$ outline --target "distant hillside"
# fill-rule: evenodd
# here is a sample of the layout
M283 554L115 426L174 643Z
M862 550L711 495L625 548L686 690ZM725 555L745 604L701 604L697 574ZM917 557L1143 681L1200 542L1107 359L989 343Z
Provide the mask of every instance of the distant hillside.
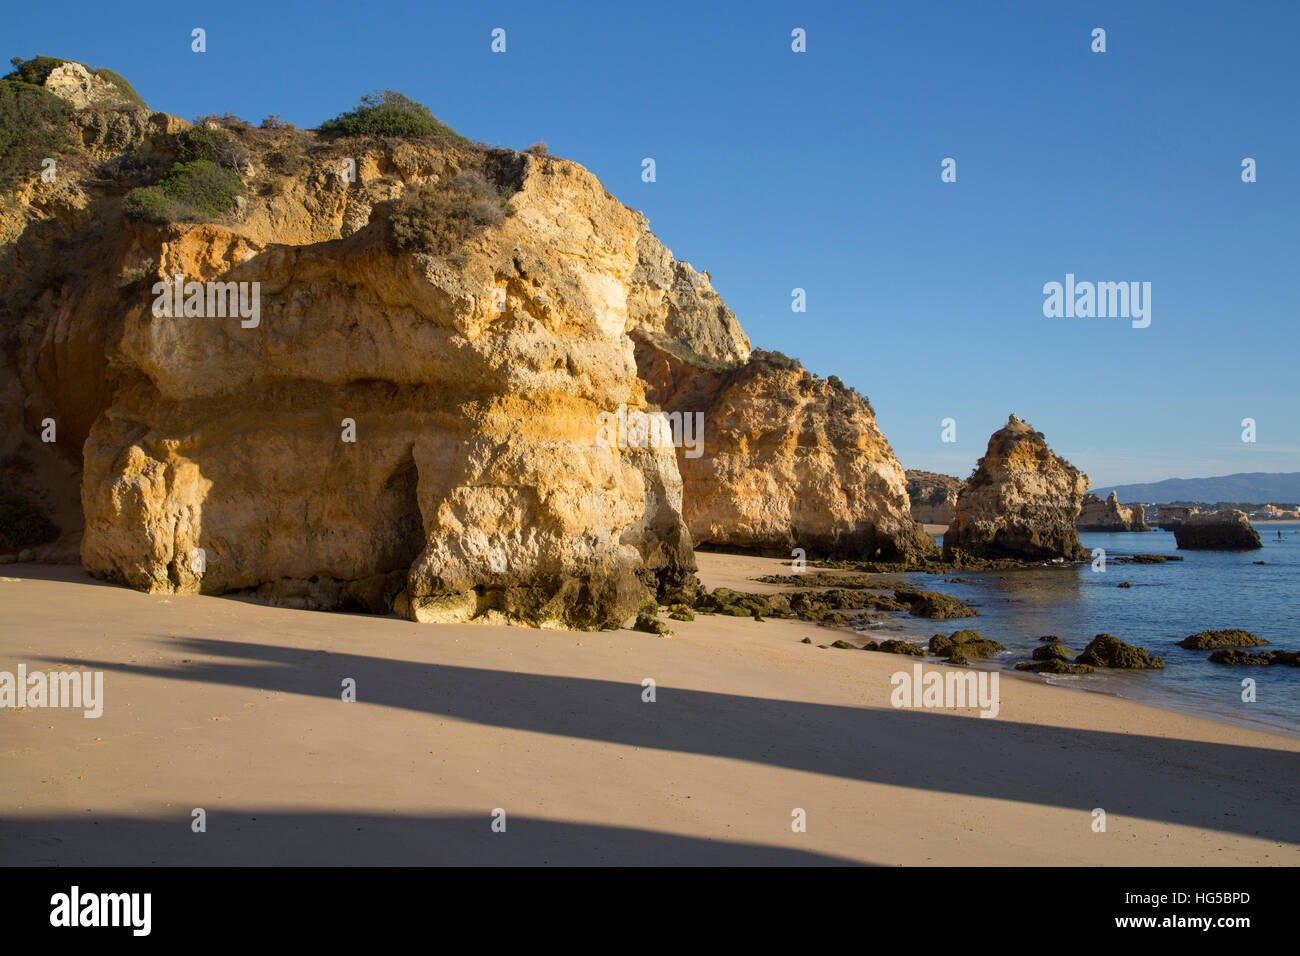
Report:
M1091 490L1103 498L1113 490L1122 502L1167 502L1184 501L1208 502L1225 501L1262 503L1300 502L1300 473L1257 473L1236 474L1218 477L1187 479L1174 478L1156 482L1103 487Z

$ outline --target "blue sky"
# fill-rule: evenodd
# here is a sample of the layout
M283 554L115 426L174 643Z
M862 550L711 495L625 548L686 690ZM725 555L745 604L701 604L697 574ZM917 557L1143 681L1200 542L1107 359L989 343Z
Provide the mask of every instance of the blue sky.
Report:
M302 127L315 126L377 87L402 90L469 137L521 149L538 140L595 172L617 198L647 213L656 232L678 257L706 270L757 346L785 351L821 375L836 374L869 396L903 465L965 476L1010 411L1027 419L1098 485L1252 471L1300 471L1296 263L1300 252L1300 124L1299 4L1286 2L821 4L815 3L486 4L265 3L187 8L175 3L8 5L6 56L57 55L117 69L155 107L184 117L231 111L254 121L274 112ZM1151 325L1137 330L1123 319L1044 318L1042 286L1068 273L1082 280L1151 282ZM207 30L207 53L190 52L192 28ZM807 313L791 313L791 289L806 289ZM1257 160L1258 182L1241 182L1242 158ZM1107 53L1091 53L1091 30L1107 31ZM489 50L494 27L506 29L507 53ZM957 182L940 182L940 162L956 159ZM656 159L657 182L641 182L642 158ZM795 26L807 31L807 53L789 49ZM944 418L956 419L957 443L940 441ZM1246 417L1256 420L1257 442L1240 441Z

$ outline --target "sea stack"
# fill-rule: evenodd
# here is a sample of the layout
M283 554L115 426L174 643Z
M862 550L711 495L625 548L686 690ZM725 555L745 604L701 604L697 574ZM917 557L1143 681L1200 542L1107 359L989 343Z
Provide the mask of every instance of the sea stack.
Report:
M1116 493L1112 491L1104 501L1096 494L1086 494L1082 501L1081 510L1076 523L1079 532L1141 532L1150 530L1145 521L1144 509L1139 504L1130 509L1120 504Z
M1178 549L1189 550L1215 550L1236 551L1260 549L1262 545L1259 534L1251 525L1245 513L1239 510L1229 509L1217 511L1191 514L1174 532Z
M992 558L1053 559L1081 560L1087 555L1078 538L1076 522L1089 481L1086 475L1051 451L1042 434L1012 413L1006 425L990 437L987 451L962 489L957 501L955 516L944 537L944 556L951 561L963 554Z

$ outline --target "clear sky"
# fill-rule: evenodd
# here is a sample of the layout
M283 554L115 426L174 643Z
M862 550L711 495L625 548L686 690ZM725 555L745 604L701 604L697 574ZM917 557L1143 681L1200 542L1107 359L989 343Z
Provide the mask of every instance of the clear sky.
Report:
M1300 352L1297 329L1300 234L1300 2L1120 2L734 3L399 3L261 2L253 4L7 3L5 56L55 55L116 69L155 107L185 117L230 111L256 122L271 112L307 128L352 107L364 92L389 87L412 96L468 137L520 149L538 140L595 172L617 198L643 211L675 255L708 272L756 346L783 351L867 394L903 465L965 476L1010 411L1027 419L1098 485L1252 471L1300 471ZM1137 330L1124 318L1044 318L1043 284L1077 280L1151 282L1151 326ZM194 27L206 29L207 53L190 51ZM506 53L491 52L491 30L506 29ZM956 159L957 182L940 182L943 159ZM1245 156L1257 160L1257 183L1240 179ZM795 287L806 289L807 312L790 311ZM1092 53L1092 30L1105 28L1107 52ZM940 441L944 418L956 420L956 443ZM806 30L807 52L790 50L794 28ZM657 182L640 179L645 156L656 160ZM1243 418L1256 421L1256 442L1241 441Z

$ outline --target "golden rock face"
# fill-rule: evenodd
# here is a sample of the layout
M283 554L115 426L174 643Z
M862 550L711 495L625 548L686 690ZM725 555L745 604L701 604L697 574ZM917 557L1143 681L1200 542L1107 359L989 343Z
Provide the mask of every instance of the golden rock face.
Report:
M960 491L953 520L944 537L944 553L951 557L958 551L982 557L1013 557L1029 559L1081 559L1087 555L1079 541L1076 525L1083 497L1089 485L1088 477L1051 451L1043 435L1012 414L1007 425L992 435L985 455Z
M902 471L866 405L807 375L752 361L749 341L704 274L674 259L640 216L617 201L577 163L444 141L340 140L305 131L244 131L243 195L228 220L156 226L124 220L114 168L125 182L150 163L166 165L180 120L137 109L77 114L86 149L66 161L57 183L25 182L0 217L6 382L3 452L54 417L60 440L36 453L59 458L69 475L83 565L94 574L150 591L219 593L244 589L289 606L397 611L415 620L508 620L571 627L617 626L650 600L687 596L695 589L693 538L730 546L900 556L930 544L908 517ZM403 196L490 160L508 169L510 215L472 232L448 256L396 250L386 221ZM648 411L647 389L658 407L703 416L702 456L681 447L601 441L602 415Z

